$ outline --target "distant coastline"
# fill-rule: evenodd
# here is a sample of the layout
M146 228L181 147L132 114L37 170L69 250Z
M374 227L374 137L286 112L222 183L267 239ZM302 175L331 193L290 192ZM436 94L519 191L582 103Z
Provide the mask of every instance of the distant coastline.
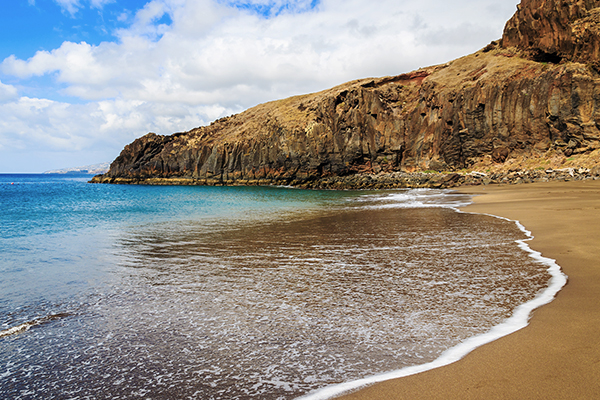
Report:
M103 174L109 171L110 166L110 162L102 163L84 166L68 168L53 170L45 171L44 174Z

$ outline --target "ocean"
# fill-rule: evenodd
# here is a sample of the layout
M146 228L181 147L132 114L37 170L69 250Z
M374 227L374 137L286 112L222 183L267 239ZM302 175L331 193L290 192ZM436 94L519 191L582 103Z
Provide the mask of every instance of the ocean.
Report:
M384 191L311 191L280 187L216 187L103 185L89 184L90 175L0 174L0 397L14 399L294 399L302 397L322 400L350 388L450 362L477 346L525 325L532 308L550 300L561 285L559 267L527 248L528 232L514 221L456 211L471 201L470 197L443 190L419 189Z

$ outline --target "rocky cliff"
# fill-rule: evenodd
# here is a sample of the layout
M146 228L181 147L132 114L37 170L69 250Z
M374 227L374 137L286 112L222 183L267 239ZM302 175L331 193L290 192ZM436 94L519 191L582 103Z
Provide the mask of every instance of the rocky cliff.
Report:
M518 6L515 14L506 24L502 41L502 47L516 47L522 49L533 59L538 61L559 62L563 60L587 63L597 67L599 58L600 44L600 1L594 0L523 0Z
M127 183L250 184L288 184L314 187L334 177L346 177L361 173L382 173L426 171L456 171L475 168L500 169L519 160L534 168L544 168L555 162L597 160L600 146L600 77L599 73L600 1L523 0L516 13L507 24L502 39L473 54L448 63L392 77L358 80L321 92L263 104L236 115L218 120L208 126L164 137L151 133L127 145L106 174L95 177L94 182ZM434 186L443 186L457 180L447 177L437 179Z

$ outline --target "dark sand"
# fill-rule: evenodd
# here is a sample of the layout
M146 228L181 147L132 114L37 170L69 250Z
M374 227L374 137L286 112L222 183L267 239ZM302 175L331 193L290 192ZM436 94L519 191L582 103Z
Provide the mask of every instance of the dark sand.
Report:
M342 397L350 399L600 399L600 181L581 181L577 182L559 182L509 186L465 187L458 190L464 193L485 194L475 198L475 204L467 207L465 211L493 214L520 221L536 238L528 243L531 248L541 252L543 256L555 259L569 278L567 285L561 290L554 301L534 311L529 325L524 329L478 348L454 364L403 378L383 382Z

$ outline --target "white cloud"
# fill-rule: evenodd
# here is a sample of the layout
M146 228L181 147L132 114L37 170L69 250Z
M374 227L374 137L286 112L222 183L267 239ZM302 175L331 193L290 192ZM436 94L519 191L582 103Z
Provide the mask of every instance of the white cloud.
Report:
M18 96L18 90L14 86L5 84L0 81L0 103L16 99Z
M357 78L398 74L424 66L444 62L474 51L501 36L504 23L514 10L518 0L466 0L458 1L422 0L418 2L403 0L324 0L316 4L308 0L287 1L277 0L152 0L135 13L129 28L117 31L118 41L97 44L65 42L53 51L39 51L27 60L9 56L0 65L1 73L24 80L45 75L53 77L61 94L79 98L87 104L71 104L25 98L0 106L0 118L4 119L0 131L4 146L26 146L30 143L44 143L50 148L82 151L103 143L116 149L149 131L167 133L189 129L264 101L320 90ZM13 86L0 85L0 99L14 100L16 91ZM82 6L78 0L56 0L69 12ZM97 8L107 4L108 0L92 0L88 3ZM268 7L271 11L266 18L260 7ZM161 23L166 15L170 23Z
M79 0L55 0L58 5L66 11L72 15L76 13L81 6Z
M207 123L224 114L232 114L234 110L228 110L218 106L192 107L178 104L166 105L137 101L115 100L95 102L84 104L71 104L43 99L23 97L14 101L0 104L0 154L6 152L5 156L0 157L0 171L12 171L29 172L41 171L60 167L60 165L41 166L32 170L30 165L35 165L37 159L28 159L29 154L50 153L71 154L74 158L86 153L94 153L96 157L93 162L109 161L117 156L124 144L131 142L142 132L168 133L187 130L192 127ZM13 156L15 152L23 154L16 161ZM63 156L62 163L66 162Z
M67 12L72 16L76 14L79 9L85 7L81 0L54 0L63 10ZM85 3L89 3L91 8L101 9L107 4L113 3L117 0L85 0ZM30 5L35 5L35 0L28 0Z
M169 2L161 0L152 0L136 13L133 24L127 29L119 31L121 36L146 36L152 39L158 38L168 30L168 26L165 24L155 24L155 22L160 20L164 15L170 13L171 9Z
M91 7L99 9L101 9L107 4L113 3L117 0L90 0L90 3Z

